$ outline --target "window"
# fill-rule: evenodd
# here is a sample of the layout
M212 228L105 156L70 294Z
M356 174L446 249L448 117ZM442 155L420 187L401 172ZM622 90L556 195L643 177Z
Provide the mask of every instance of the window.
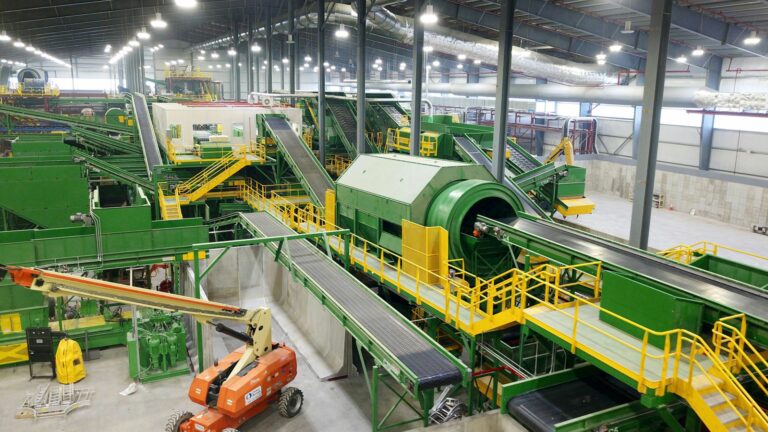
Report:
M596 117L616 118L627 119L633 119L635 110L633 106L623 105L599 104L595 104L592 108L592 115Z
M743 131L768 133L768 118L764 117L750 117L742 116L720 115L715 115L714 124L714 128L719 129L734 130Z
M697 113L688 113L685 108L662 108L661 112L660 123L662 124L697 127L701 127L702 115Z

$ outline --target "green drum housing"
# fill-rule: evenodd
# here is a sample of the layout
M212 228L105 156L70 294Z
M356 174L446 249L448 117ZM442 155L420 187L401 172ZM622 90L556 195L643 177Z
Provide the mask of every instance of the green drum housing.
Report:
M474 164L397 154L360 155L337 181L336 218L338 226L350 229L359 236L397 253L402 253L402 219L428 226L442 226L448 231L450 259L463 258L468 271L483 276L490 276L506 270L512 265L512 254L509 248L493 238L475 238L472 233L477 214L498 218L512 217L523 207L514 193L495 181L484 167Z

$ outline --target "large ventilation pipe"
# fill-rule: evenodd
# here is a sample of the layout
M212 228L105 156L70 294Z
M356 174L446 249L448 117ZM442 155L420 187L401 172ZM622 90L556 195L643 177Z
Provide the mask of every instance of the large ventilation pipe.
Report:
M643 86L582 87L551 84L517 84L510 87L510 94L512 98L546 100L568 102L584 102L640 106L643 102ZM768 93L722 93L695 87L680 87L670 86L665 88L663 106L687 108L699 107L714 108L764 109L768 104ZM440 83L429 85L429 92L432 96L449 95L473 97L495 97L495 84L488 83L476 84ZM371 91L411 92L410 84L401 82L383 82L369 81L366 88ZM345 81L342 86L355 88L355 84Z
M572 85L598 86L614 80L601 72L591 70L590 66L558 59L520 48L513 48L512 69L533 76ZM425 45L433 46L434 50L455 55L463 54L472 59L477 59L488 65L496 65L498 49L497 42L460 32L447 30L425 32ZM394 15L381 6L396 3L391 1L380 4L375 2L367 20L373 30L404 43L411 44L413 39L413 31L412 20ZM326 24L343 24L355 28L357 12L353 6L344 4L333 4L328 7ZM317 21L317 13L310 12L297 17L297 28L315 28ZM227 36L195 46L194 49L203 49L219 45L228 45L232 43L233 37ZM288 20L273 24L273 33L284 33L288 31ZM263 27L256 30L255 37L265 37L267 29ZM238 38L247 37L247 33L241 33Z

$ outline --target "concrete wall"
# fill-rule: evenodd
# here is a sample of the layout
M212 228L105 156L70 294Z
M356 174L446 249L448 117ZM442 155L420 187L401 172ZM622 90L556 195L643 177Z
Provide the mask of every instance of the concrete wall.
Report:
M768 189L766 181L743 178L737 176L703 172L696 169L685 169L672 165L660 165L657 169L655 180L655 192L665 194L665 206L684 212L693 212L697 215L740 226L750 228L753 224L764 225L768 224ZM591 192L608 193L632 200L635 171L634 163L630 161L615 161L597 159L581 160L576 164L587 168L587 195Z

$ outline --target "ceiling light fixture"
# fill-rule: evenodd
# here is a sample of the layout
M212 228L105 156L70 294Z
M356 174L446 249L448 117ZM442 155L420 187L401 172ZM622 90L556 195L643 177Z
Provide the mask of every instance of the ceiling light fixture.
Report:
M197 0L175 0L175 3L178 7L187 9L196 7L197 5Z
M691 54L695 57L699 57L701 56L705 53L704 49L700 46L697 46L697 48L693 50Z
M205 56L201 55L197 57L198 60L203 61L205 60Z
M428 4L424 13L420 17L420 21L425 24L429 25L437 23L439 17L435 14L433 4Z
M287 64L289 61L289 59L284 57L284 58L281 59L281 61L283 64Z
M598 61L602 61L601 60L605 61L607 57L607 55L603 52L602 51L595 56Z
M432 65L436 67L440 66L440 62L438 60L434 60L432 63Z
M472 62L476 65L480 65L482 62L481 60L477 59Z
M463 69L463 64L458 64L457 67L459 70Z
M257 52L255 53L261 52L262 48L258 44L254 44L253 46L252 44L251 51L253 52Z
M21 48L22 48L26 45L19 39L18 39L13 43L14 47Z
M211 54L211 58L213 59L217 59L219 58L219 54L216 52L212 52Z
M347 38L349 35L349 33L344 24L341 24L339 28L336 30L335 34L336 38L343 39Z
M307 63L312 61L312 57L310 55L306 55L304 58L304 61L307 62Z
M35 48L31 45L27 45L25 48L26 51L31 52L35 50Z
M137 37L141 40L146 40L150 39L151 35L146 31L146 27L142 27L140 31L137 33Z
M634 31L631 27L632 22L630 20L626 20L624 24L624 28L620 31L622 34L632 34L635 32Z
M131 46L136 47L140 45L140 44L137 40L133 39L128 42L128 44Z
M0 31L0 42L8 42L12 39L11 38L4 29L1 33Z
M616 53L621 51L622 50L622 46L617 42L614 42L613 44L609 46L609 51L613 53Z
M405 70L407 66L405 62L401 62L399 66L399 68L401 71Z
M467 56L464 54L460 54L457 56L458 60L462 61L466 60Z
M598 65L604 65L606 64L606 60L604 59L598 59L597 62Z
M238 53L237 52L234 47L230 47L228 51L227 52L229 56L234 56Z
M434 48L433 47L429 45L425 45L423 49L425 53L426 52L429 53L429 52L433 52Z
M112 46L109 44L107 44L104 49L104 53L110 53L112 50Z
M163 29L167 27L167 23L163 20L160 12L157 12L154 19L150 21L150 23L151 27L159 29Z
M749 37L745 38L743 42L744 42L745 45L756 45L760 43L761 39L758 35L756 31L752 31Z
M688 60L686 56L682 55L678 57L674 60L678 63L684 63Z

